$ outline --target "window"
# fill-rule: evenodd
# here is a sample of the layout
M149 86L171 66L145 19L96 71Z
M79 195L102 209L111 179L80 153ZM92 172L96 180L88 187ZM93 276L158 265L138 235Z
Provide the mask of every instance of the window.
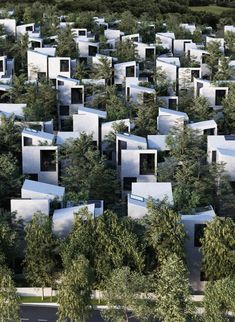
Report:
M60 120L60 130L63 131L73 131L73 120L70 116L69 118L63 119Z
M216 90L215 97L216 95L215 100L215 105L219 106L222 105L222 102L225 97L226 93L226 90Z
M82 104L83 102L83 97L82 92L83 92L82 88L71 88L71 104Z
M44 72L38 72L37 74L38 80L41 80L46 78L46 73Z
M97 47L95 46L89 46L88 48L89 52L88 55L91 56L96 56L97 52Z
M139 171L140 175L154 175L155 173L155 154L140 154L140 160L139 167L140 165Z
M203 86L203 83L197 82L197 96L200 96L200 90Z
M69 72L69 60L60 60L60 72Z
M217 154L216 156L217 152L218 151L212 151L212 163L215 163L216 162Z
M32 146L32 138L26 137L24 137L24 146Z
M58 86L64 86L64 82L59 80L58 82Z
M38 181L38 174L34 173L30 173L32 174L27 174L27 176L29 180Z
M41 167L41 171L56 171L56 151L54 150L41 150L40 153Z
M127 87L127 101L131 100L130 99L130 87Z
M80 35L78 36L85 36L86 35L86 31L84 30L79 30L78 34Z
M214 135L215 133L215 129L213 128L209 129L205 129L203 132L204 135Z
M60 116L68 116L69 114L69 106L67 105L60 105L59 110Z
M0 72L3 72L3 60L0 60Z
M118 165L121 165L121 150L123 150L127 149L127 143L126 141L118 140Z
M207 60L207 56L210 56L205 53L202 53L202 64L205 64Z
M127 191L131 191L132 187L132 183L135 182L137 182L137 178L135 177L124 177L123 180L123 190Z
M52 86L54 86L55 88L56 84L56 79L50 79L50 80L52 84Z
M32 26L28 26L24 29L27 31L33 31L33 26L31 25Z
M135 75L135 67L133 66L129 66L127 67L126 68L126 77L134 77Z
M168 105L169 109L176 109L177 103L177 99L172 99L171 97L168 101Z
M40 42L36 41L32 41L31 43L31 47L34 49L35 48L40 48Z
M201 238L203 238L204 234L204 228L207 226L204 224L195 224L194 235L194 246L197 247L201 247Z
M146 48L146 60L154 60L154 48Z
M186 48L186 44L192 43L191 42L191 41L184 41L184 46L183 44L184 52Z
M145 104L148 103L153 103L154 101L154 94L147 93L143 93L143 101Z
M196 78L199 78L200 74L200 71L198 70L191 70L191 82L195 81L194 80L194 76Z

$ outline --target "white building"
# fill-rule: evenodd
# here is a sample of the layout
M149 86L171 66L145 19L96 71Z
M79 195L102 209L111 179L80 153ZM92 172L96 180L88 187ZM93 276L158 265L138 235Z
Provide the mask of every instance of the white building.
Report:
M183 68L185 67L180 67L178 71L178 80L179 90L185 89L185 90L189 89L194 88L194 78L200 78L202 77L201 72L201 68L189 67Z
M184 125L188 123L189 119L187 114L183 112L163 108L159 108L159 115L157 118L157 126L159 134L165 135L168 134L176 129L183 129Z
M204 121L193 123L189 123L187 126L191 129L195 131L200 135L217 135L217 123L213 120L206 120L208 121Z
M148 183L144 182L140 182L136 183L132 183L132 187L131 194L128 195L128 216L134 219L140 219L144 217L147 213L147 204L149 197L157 201L161 201L165 200L167 202L171 205L173 205L173 199L172 188L171 183L167 182L154 182Z
M16 34L16 20L14 19L4 18L6 19L0 19L0 25L2 25L3 26L5 30L8 35L12 35L15 36Z
M156 63L156 68L162 70L166 75L167 80L171 82L176 82L178 77L178 69L180 66L180 61L178 57L165 57L161 56L157 58Z
M133 77L137 77L137 65L136 61L130 61L132 62L127 62L115 64L114 67L114 82L117 86L119 84L121 85L125 82L126 78Z

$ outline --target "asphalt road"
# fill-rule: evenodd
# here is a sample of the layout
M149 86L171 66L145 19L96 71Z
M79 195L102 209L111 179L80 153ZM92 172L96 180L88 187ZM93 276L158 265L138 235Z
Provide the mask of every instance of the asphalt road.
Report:
M28 306L21 306L21 321L24 322L56 322L57 320L57 308L55 307L50 307L34 306L36 307ZM101 317L99 311L94 311L92 315L92 318L88 321L91 322L104 322L104 321Z

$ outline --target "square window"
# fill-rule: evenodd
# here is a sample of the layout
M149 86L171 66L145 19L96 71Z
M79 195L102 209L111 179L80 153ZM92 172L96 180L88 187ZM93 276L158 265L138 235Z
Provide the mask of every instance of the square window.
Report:
M61 116L68 116L70 111L69 110L69 106L67 105L60 105L59 109L60 115Z
M83 104L83 89L81 88L71 88L71 104Z
M27 174L27 176L29 180L38 181L38 174L36 173L30 173L32 174Z
M31 25L32 26L28 26L24 29L27 31L33 31L33 26Z
M206 226L206 224L195 224L194 235L194 246L197 247L201 247L202 243L201 245L201 238L203 238L204 234L204 229Z
M86 35L86 31L84 30L79 30L78 34L80 35L78 36L85 36Z
M177 103L177 99L172 99L171 97L168 101L168 105L169 109L176 109Z
M135 182L137 182L137 178L135 177L124 177L123 180L123 190L127 191L131 191L132 187L132 183Z
M69 72L69 60L60 60L60 72Z
M146 60L154 60L154 48L146 48Z
M24 137L24 146L32 146L32 138L26 137Z
M44 72L38 72L37 75L37 77L39 81L45 79L46 77L46 73Z
M140 168L139 169L140 175L154 175L155 173L155 154L149 154L145 153L147 154L140 154L140 158L139 163Z
M217 153L217 151L212 151L212 163L216 163Z
M41 170L42 171L56 171L56 151L54 150L41 150L40 152Z
M58 86L64 86L64 82L59 80L58 82Z
M134 77L135 75L135 66L130 66L126 67L126 77Z
M196 78L199 78L200 74L200 71L198 70L191 70L191 82L195 81L194 80L194 76Z
M89 46L88 51L89 51L88 55L91 56L96 56L97 52L97 47L95 46Z
M225 97L226 93L226 90L216 90L215 95L216 96L215 99L215 105L218 106L222 105L222 102Z

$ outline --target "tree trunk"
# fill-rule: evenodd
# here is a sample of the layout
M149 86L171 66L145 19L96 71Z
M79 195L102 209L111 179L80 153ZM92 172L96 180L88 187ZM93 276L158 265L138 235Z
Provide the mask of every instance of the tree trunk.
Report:
M51 286L51 291L50 302L52 302L53 292L53 288Z
M42 302L44 299L44 287L42 287Z

